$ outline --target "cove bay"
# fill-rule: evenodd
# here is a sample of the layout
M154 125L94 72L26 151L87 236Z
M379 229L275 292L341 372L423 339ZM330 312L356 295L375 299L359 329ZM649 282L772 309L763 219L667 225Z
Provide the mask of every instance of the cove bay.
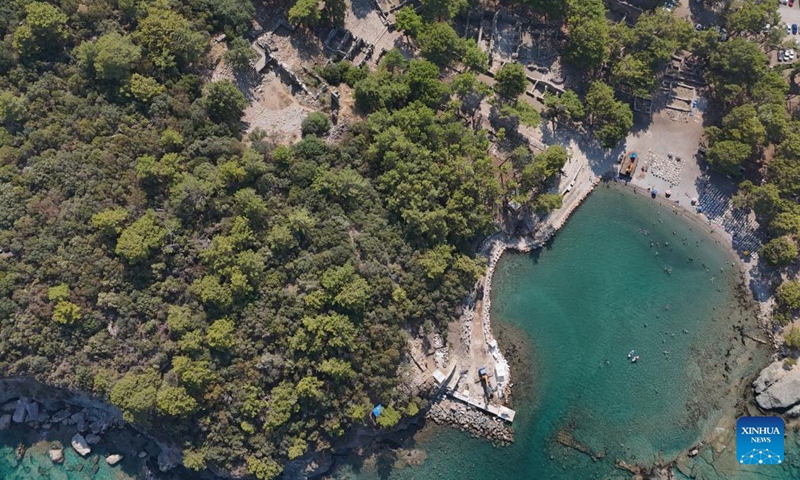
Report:
M515 442L507 447L493 447L487 442L437 427L426 427L406 447L426 451L421 466L397 468L403 458L385 458L344 469L338 478L506 478L629 478L631 474L614 466L617 461L648 466L679 460L676 474L696 472L708 478L797 478L797 447L791 435L787 438L787 464L763 470L753 466L737 466L734 457L733 426L749 387L747 383L768 361L768 351L739 333L758 333L754 313L739 293L740 273L728 246L708 234L708 227L675 214L672 208L627 190L603 187L596 189L549 245L530 254L506 254L500 261L494 279L492 318L501 344L514 343L516 353L508 355L514 376ZM688 459L686 450L704 440L723 451ZM589 454L559 443L569 439ZM633 364L626 355L633 349L641 359Z

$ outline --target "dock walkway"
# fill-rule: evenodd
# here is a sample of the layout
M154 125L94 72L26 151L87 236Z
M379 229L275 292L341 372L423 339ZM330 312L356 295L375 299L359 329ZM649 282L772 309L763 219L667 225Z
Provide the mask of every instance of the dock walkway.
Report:
M451 397L491 414L507 422L512 423L515 416L515 411L503 406L498 406L481 402L461 392L447 390L447 394Z
M458 365L453 365L448 376L437 369L433 372L433 376L436 383L444 392L448 396L472 406L484 412L495 416L507 422L512 423L515 417L515 411L504 406L499 406L482 402L484 398L474 398L469 394L469 390L462 392L457 391L458 380L454 389L450 386L451 381L455 379L455 372Z

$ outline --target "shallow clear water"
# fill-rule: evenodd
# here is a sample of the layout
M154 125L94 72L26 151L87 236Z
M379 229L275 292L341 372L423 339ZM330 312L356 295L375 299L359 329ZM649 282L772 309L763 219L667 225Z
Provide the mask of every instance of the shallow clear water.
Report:
M616 459L647 465L681 455L718 426L735 421L735 405L747 389L740 379L751 377L768 362L768 353L751 341L743 343L734 325L757 335L754 316L734 296L738 276L726 249L706 233L709 226L682 218L669 208L626 190L600 188L588 198L548 248L530 255L505 255L495 272L492 314L500 342L513 337L519 349L511 360L517 418L514 424L516 443L502 449L452 430L436 427L427 428L406 446L426 450L427 457L421 466L400 468L385 460L380 467L342 468L339 478L453 479L630 478L630 474L614 467ZM704 478L800 478L800 451L792 434L787 440L787 463L781 466L738 467L732 457L734 442L728 442L731 455L706 453L705 458L687 464ZM556 442L558 432L569 434L578 442L604 457L598 460ZM633 348L642 359L632 365L626 355Z
M94 447L92 453L85 458L77 454L69 445L69 440L74 432L67 429L60 431L56 429L45 433L40 433L25 426L14 426L9 430L0 432L0 480L41 480L45 479L60 480L128 480L140 477L137 465L138 459L126 458L114 467L109 466L105 460L106 455L119 452L119 450L109 451L108 448L116 442L115 435L105 435L105 443ZM49 458L48 451L53 444L61 444L64 448L64 462L56 465ZM24 455L19 462L16 458L16 449L21 443L27 448ZM123 438L120 443L126 443Z

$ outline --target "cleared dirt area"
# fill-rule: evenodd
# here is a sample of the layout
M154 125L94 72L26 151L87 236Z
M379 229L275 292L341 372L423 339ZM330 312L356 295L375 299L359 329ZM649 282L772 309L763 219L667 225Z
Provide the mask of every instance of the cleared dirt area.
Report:
M277 143L284 144L296 141L300 136L300 126L310 109L299 104L291 94L291 87L287 86L274 72L269 72L264 75L261 83L253 90L251 103L245 110L243 119L247 124L248 132L257 129L262 129Z

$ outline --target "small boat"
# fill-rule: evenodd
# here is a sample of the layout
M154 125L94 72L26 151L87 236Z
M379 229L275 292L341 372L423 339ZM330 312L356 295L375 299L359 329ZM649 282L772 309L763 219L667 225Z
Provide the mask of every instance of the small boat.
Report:
M641 357L637 356L634 356L631 360L632 363L636 363L639 359Z
M629 359L633 357L634 353L634 350L632 350L628 353L628 357Z

